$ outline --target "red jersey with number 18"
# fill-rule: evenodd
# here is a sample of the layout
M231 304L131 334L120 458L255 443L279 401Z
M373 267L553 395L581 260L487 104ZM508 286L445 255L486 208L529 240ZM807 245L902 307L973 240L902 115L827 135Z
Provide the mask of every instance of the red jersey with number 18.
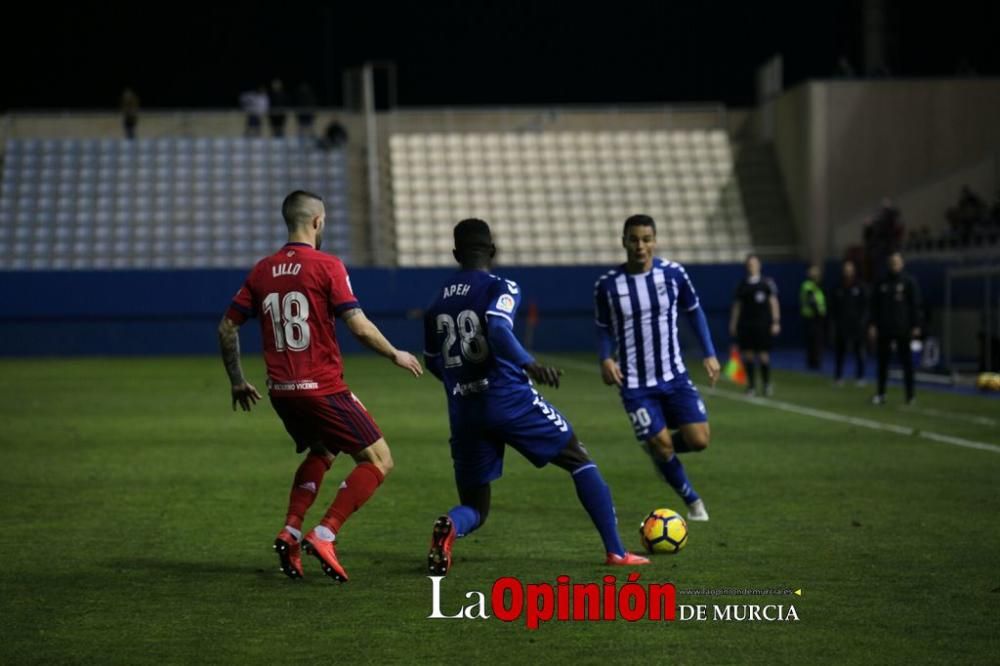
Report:
M242 324L250 317L260 317L269 391L274 396L327 395L349 390L343 378L343 365L335 330L334 318L345 311L359 306L343 264L337 257L320 252L305 243L289 242L274 254L259 261L250 272L244 284L233 299L226 316L236 324Z

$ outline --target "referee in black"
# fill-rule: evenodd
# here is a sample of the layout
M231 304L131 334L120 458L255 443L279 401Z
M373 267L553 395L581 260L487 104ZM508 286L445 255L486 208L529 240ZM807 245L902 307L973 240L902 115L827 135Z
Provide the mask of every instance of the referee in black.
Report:
M760 259L752 254L745 259L746 276L737 287L732 305L729 326L729 334L737 343L743 358L748 382L746 393L755 396L755 362L759 362L763 384L763 394L770 397L773 393L770 377L770 353L773 338L780 333L780 312L777 287L772 279L762 276Z
M871 301L871 323L869 327L869 337L875 340L877 352L878 379L877 392L871 401L876 405L884 404L890 349L894 345L903 369L906 404L912 404L914 399L914 373L911 350L911 342L920 336L921 308L921 298L919 288L914 278L903 271L904 262L900 252L894 252L888 258L888 274L874 288Z

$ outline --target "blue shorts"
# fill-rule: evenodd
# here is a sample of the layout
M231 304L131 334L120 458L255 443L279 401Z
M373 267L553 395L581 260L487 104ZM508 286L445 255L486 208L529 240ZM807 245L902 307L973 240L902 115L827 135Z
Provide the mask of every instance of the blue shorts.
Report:
M664 428L675 429L685 424L706 422L708 417L706 408L696 388L686 374L666 383L655 387L640 389L626 389L622 391L622 401L634 429L636 437L639 441L645 441L659 433Z
M562 451L573 436L572 426L558 411L531 388L513 400L484 397L465 401L451 410L452 435L450 441L456 482L459 487L476 487L497 480L502 474L505 444L511 446L537 467L543 467Z

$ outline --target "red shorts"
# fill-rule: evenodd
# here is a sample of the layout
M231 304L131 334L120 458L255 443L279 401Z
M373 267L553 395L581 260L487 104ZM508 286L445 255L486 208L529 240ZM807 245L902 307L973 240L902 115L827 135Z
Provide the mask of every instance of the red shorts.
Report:
M296 444L297 451L302 452L314 446L322 446L332 454L341 452L350 454L357 453L382 438L382 433L360 401L349 390L339 393L322 396L270 397L271 403L284 424L285 428Z

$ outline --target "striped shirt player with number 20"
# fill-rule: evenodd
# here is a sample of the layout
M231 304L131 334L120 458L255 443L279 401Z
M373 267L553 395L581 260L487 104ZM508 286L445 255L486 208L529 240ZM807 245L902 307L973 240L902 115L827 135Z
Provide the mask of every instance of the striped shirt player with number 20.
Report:
M240 364L238 328L252 316L260 319L270 401L300 453L309 451L294 477L285 524L274 543L282 571L292 579L302 578L301 547L317 558L325 574L342 583L349 578L338 560L334 542L344 522L371 497L394 466L389 447L371 416L345 383L334 321L338 317L361 343L418 377L423 370L414 355L395 349L363 312L353 292L345 267L337 257L320 252L326 212L320 196L299 190L286 197L281 210L288 229L288 242L275 253L257 262L234 298L219 327L220 350L231 382L233 409L237 403L247 412L260 397L255 387L245 379ZM351 456L357 464L340 486L334 500L319 524L304 537L301 530L305 513L315 500L326 471L340 452Z
M619 386L623 404L636 434L664 479L688 505L688 520L707 521L709 517L704 502L694 490L676 453L704 450L709 445L710 434L707 411L683 364L678 334L678 319L682 312L693 326L703 351L703 364L713 387L719 376L720 369L705 317L690 279L680 264L655 257L656 235L655 221L647 215L633 215L625 221L622 241L628 261L600 276L595 286L596 322L600 346L601 373L605 384Z

